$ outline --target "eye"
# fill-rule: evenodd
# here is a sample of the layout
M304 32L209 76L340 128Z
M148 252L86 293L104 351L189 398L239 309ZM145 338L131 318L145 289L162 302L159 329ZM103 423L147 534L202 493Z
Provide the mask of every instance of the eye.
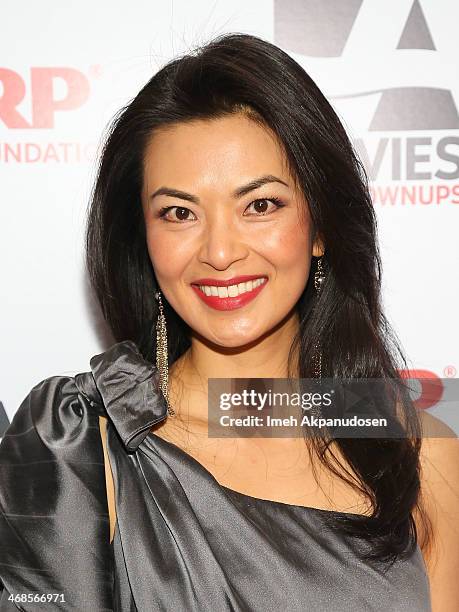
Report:
M188 220L190 220L186 218L187 214L192 212L191 210L185 207L171 206L167 207L162 207L157 215L164 220L175 223L180 223ZM175 208L178 213L177 217L175 219L167 218L166 215Z
M284 207L285 205L279 198L275 197L269 198L260 198L253 201L247 208L251 206L255 205L255 209L257 214L248 216L264 216L270 214L280 208ZM274 204L275 208L270 213L266 210L259 210L260 204L261 204L262 209L265 202L270 202ZM257 209L258 206L258 211Z

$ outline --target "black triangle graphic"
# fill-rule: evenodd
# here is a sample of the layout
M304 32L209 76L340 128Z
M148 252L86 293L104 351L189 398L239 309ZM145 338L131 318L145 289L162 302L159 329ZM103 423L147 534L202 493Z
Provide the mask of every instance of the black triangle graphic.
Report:
M418 0L415 0L412 6L403 31L396 49L423 49L436 50L433 40L431 35L423 12Z
M459 117L455 102L449 90L430 87L400 87L383 91L368 131L384 131L391 130L395 131L434 130L446 130L459 129Z

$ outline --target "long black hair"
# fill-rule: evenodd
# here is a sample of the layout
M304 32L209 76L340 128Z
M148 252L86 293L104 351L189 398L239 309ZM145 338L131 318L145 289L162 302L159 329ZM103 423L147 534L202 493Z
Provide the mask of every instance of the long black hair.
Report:
M141 195L145 149L154 129L198 119L214 119L241 111L273 132L283 148L290 171L309 205L312 222L325 247L326 282L319 296L315 294L312 281L318 262L313 257L309 280L297 305L300 327L289 354L289 369L294 349L298 351L300 378L315 376L314 349L320 339L323 377L400 379L400 370L407 369L403 351L381 309L381 263L378 249L375 211L370 197L366 172L335 111L306 71L280 48L257 37L239 32L219 36L206 44L165 64L113 119L104 142L88 214L86 233L86 261L91 283L116 341L133 339L145 358L153 362L156 349L154 327L158 312L154 292L158 287L147 249ZM331 522L338 530L371 541L371 549L364 558L392 562L413 552L418 536L412 512L417 508L426 528L426 546L430 539L430 524L420 501L420 423L408 398L402 403L407 433L395 439L365 439L308 437L308 448L326 467L365 496L371 502L372 516L330 514ZM190 328L164 299L169 341L169 365L190 347ZM344 468L332 450L335 443L354 475Z

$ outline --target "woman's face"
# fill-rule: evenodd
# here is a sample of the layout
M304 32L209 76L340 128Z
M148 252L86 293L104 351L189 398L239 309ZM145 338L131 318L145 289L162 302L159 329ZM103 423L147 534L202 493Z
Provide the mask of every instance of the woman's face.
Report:
M281 149L270 132L242 114L211 120L200 120L167 128L153 135L145 152L144 176L142 199L149 255L161 290L169 303L194 332L222 347L239 347L254 341L270 331L289 314L293 315L295 306L307 282L313 249L309 211L303 197L294 190L293 181L285 166ZM254 287L235 278L246 275L265 278L264 284ZM239 287L227 290L216 286L217 281L230 279ZM208 296L195 284L200 278L207 287ZM263 177L268 177L262 186L248 185ZM282 207L278 207L270 198L277 198ZM246 186L242 193L235 193ZM162 193L154 195L161 188Z

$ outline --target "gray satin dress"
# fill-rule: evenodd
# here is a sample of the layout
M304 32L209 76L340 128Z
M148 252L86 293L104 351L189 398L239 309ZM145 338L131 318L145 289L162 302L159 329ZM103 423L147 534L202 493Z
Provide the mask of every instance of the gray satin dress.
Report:
M182 449L152 433L151 427L168 416L165 402L159 390L157 369L144 359L133 341L123 341L90 359L91 371L72 376L53 376L36 385L22 403L0 445L0 612L45 610L140 612L156 611L205 612L291 612L308 611L349 612L431 612L429 582L419 546L409 559L398 561L389 569L360 560L363 542L340 535L328 524L328 517L342 513L258 499L220 485L208 470ZM97 416L108 417L107 445L114 478L117 515L114 540L110 545L103 451ZM58 594L61 598L43 603L19 600L19 594ZM17 603L8 602L9 594L17 595Z

